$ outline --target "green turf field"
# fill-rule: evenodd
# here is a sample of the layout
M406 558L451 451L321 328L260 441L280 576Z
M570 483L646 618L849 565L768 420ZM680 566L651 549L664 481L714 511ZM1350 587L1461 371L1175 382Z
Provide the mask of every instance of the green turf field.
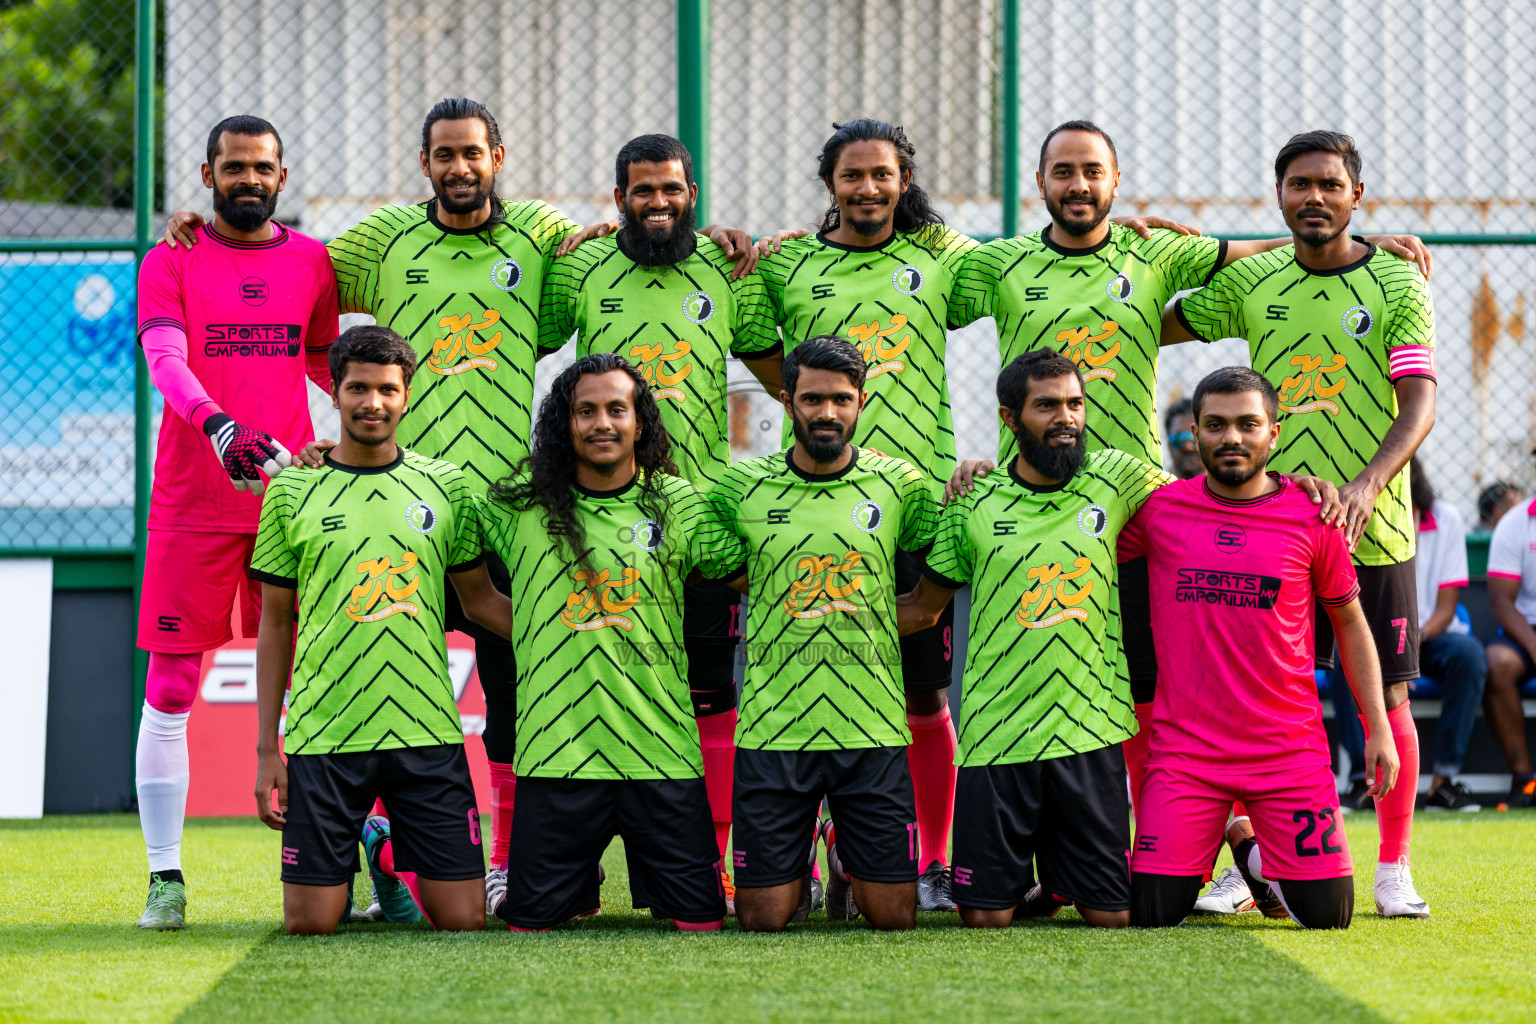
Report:
M996 933L964 932L953 915L922 915L916 932L891 936L817 918L780 936L691 935L629 910L622 853L609 850L603 915L544 935L437 935L425 926L353 925L332 939L292 939L281 934L277 835L249 820L190 821L185 846L190 895L189 929L179 934L144 934L132 928L145 894L137 818L125 815L0 822L0 1020L367 1021L769 1021L980 1020L1316 1021L1533 1020L1536 1012L1536 812L1419 815L1414 838L1417 884L1435 912L1430 921L1385 921L1373 914L1369 884L1377 834L1373 818L1354 816L1347 827L1359 878L1355 926L1347 933L1310 933L1251 914L1232 920L1195 919L1176 931L1106 933L1083 929L1073 912Z

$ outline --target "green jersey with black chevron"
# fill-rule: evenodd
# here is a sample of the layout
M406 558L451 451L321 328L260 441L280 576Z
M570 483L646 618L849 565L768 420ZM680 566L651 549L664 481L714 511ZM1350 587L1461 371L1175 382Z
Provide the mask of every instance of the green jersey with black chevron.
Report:
M559 241L579 226L545 202L504 202L505 220L490 232L446 228L435 218L435 203L381 208L329 243L342 312L368 313L410 341L419 359L408 413L399 424L399 443L460 466L478 492L507 475L528 450L541 290Z
M968 253L950 303L949 325L959 328L987 315L995 318L1002 366L1025 352L1042 347L1061 351L1079 366L1088 406L1085 434L1088 450L1117 449L1134 454L1155 466L1162 466L1162 451L1155 409L1160 323L1163 308L1176 292L1205 284L1225 259L1226 243L1204 236L1185 236L1169 230L1154 230L1150 239L1114 223L1101 244L1087 249L1065 249L1052 241L1050 227L1022 237L995 240ZM998 466L1017 454L1017 441L1000 425Z
M789 450L733 464L710 495L710 502L749 549L750 594L746 641L747 666L736 737L738 747L771 750L823 750L902 746L909 743L895 612L895 557L898 549L920 552L933 541L939 507L922 474L908 462L857 449L843 471L824 475L807 474L794 465Z
M860 417L855 443L910 462L924 473L932 487L941 488L955 468L955 442L945 368L947 311L961 261L978 243L941 225L910 233L896 232L882 245L858 248L828 241L820 234L783 243L780 253L764 255L759 265L787 351L812 336L831 335L845 338L861 349L866 359L868 403ZM787 418L782 435L786 444L794 440Z
M761 359L782 347L767 304L762 277L756 273L732 282L733 265L710 239L696 234L696 251L682 263L661 267L640 266L620 249L617 234L588 242L555 263L545 280L540 327L540 348L548 352L560 348L575 330L579 357L595 352L615 352L633 361L649 381L673 445L673 457L683 477L707 491L730 463L726 355Z
M1248 340L1251 365L1279 390L1281 434L1268 468L1284 473L1311 474L1341 485L1356 477L1377 452L1398 411L1394 382L1405 376L1435 377L1433 306L1429 290L1415 263L1404 261L1373 246L1355 263L1327 271L1310 271L1296 260L1293 245L1237 261L1218 273L1206 288L1180 300L1177 310L1185 329L1207 341L1231 336ZM1356 564L1374 566L1400 563L1415 555L1416 533L1406 466L1377 497L1373 514L1353 556Z
M1038 489L1019 478L1014 463L981 479L967 496L946 507L924 574L946 588L957 589L970 582L972 595L959 736L960 766L1030 762L1090 751L1123 741L1137 730L1122 648L1116 546L1120 531L1156 488L1172 478L1137 457L1113 449L1090 453L1083 467L1064 484Z
M645 499L637 482L612 492L577 491L574 513L590 549L585 565L573 558L565 544L548 534L543 507L519 509L493 497L483 498L485 543L505 561L511 576L517 679L516 772L521 776L603 779L698 778L702 772L699 742L689 691L687 657L683 647L683 585L693 568L714 579L739 570L747 558L741 541L722 526L698 490L678 477L662 476L654 499Z
M286 754L324 754L463 743L463 735L448 671L443 625L446 573L471 569L482 559L479 517L471 487L458 467L402 449L393 463L378 467L348 467L329 460L320 470L294 466L273 479L264 499L249 576L264 583L297 590L298 635L284 738Z

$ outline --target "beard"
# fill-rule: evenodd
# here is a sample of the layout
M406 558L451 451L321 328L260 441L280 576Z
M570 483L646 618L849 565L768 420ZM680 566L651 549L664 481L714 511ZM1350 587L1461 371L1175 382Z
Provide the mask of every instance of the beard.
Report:
M882 232L890 222L892 215L888 200L887 205L868 212L867 219L860 219L852 215L848 217L849 226L859 235L866 237L872 237Z
M216 213L234 230L242 232L252 232L258 230L273 217L277 204L278 194L259 186L236 185L226 192L215 188L213 192L213 204ZM259 202L246 202L240 197L255 197Z
M1069 446L1061 446L1049 443L1038 437L1026 426L1020 424L1014 431L1022 457L1042 476L1052 481L1064 481L1070 479L1082 466L1086 457L1086 446L1082 431L1077 428L1070 428L1076 435L1075 443Z
M806 451L816 463L829 463L841 456L856 426L856 420L845 431L842 424L834 420L817 421L813 424L803 419L796 413L792 413L792 426L795 439ZM835 427L838 433L836 440L824 440L812 433L812 426L819 427L828 426Z
M1113 201L1107 197L1101 201L1095 201L1089 196L1089 202L1093 204L1091 212L1084 218L1077 214L1068 212L1064 203L1053 198L1048 192L1045 199L1048 212L1056 223L1060 224L1072 234L1078 236L1085 235L1097 229L1109 215Z
M1298 226L1293 229L1296 237L1306 244L1313 247L1321 247L1337 238L1348 229L1348 219L1342 225L1335 227L1334 222L1330 220L1320 225L1315 225L1298 222Z
M1242 445L1226 445L1209 452L1203 445L1200 449L1201 460L1210 476L1222 485L1229 487L1239 487L1265 471L1269 453L1265 451L1256 454ZM1231 467L1216 465L1216 459L1229 455L1246 455L1251 460L1247 465Z
M671 227L660 231L647 228L643 219L626 209L618 235L618 241L623 252L638 264L649 267L669 267L687 260L697 248L696 229L696 210L690 203L677 217Z
M343 421L343 428L354 443L369 447L381 445L393 440L395 418L390 412L383 411L377 422L365 423L359 414L354 414Z
M441 210L454 215L470 214L481 210L493 195L495 182L493 174L489 181L483 181L478 175L469 174L451 179L451 184L460 184L473 183L475 190L469 199L460 201L452 199L447 193L447 189L450 185L450 179L446 177L432 182L435 196Z

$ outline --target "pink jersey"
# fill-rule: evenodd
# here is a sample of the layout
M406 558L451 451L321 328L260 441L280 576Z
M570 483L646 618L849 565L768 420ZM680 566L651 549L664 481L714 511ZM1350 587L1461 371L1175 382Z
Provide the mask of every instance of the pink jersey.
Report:
M1322 524L1307 494L1280 477L1281 489L1253 500L1235 501L1213 495L1203 476L1168 484L1156 491L1118 537L1119 560L1147 557L1158 674L1147 763L1177 765L1226 773L1328 765L1330 758L1314 676L1314 599L1337 607L1357 597L1359 587L1342 531Z
M324 244L274 223L275 237L262 243L230 240L204 225L198 243L190 248L157 246L148 253L139 271L138 332L158 326L179 328L187 337L187 364L211 402L242 425L265 431L293 452L314 438L306 391L306 353L326 350L337 335L339 313L334 272ZM150 529L237 533L257 531L260 497L234 489L207 436L166 403L159 432L149 522ZM199 422L207 417L190 410Z

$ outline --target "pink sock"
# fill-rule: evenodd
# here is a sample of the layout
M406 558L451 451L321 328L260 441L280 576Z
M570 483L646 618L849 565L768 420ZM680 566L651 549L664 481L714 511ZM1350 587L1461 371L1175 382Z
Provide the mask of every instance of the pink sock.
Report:
M381 798L376 798L370 815L382 816L387 818L387 811Z
M1139 795L1144 777L1149 747L1149 741L1153 704L1148 702L1135 704L1134 708L1138 726L1138 734L1122 742L1123 754L1128 774L1133 815L1135 814L1139 803Z
M1249 817L1245 804L1241 801L1234 801L1232 805L1232 814L1234 818L1240 818Z
M696 923L685 922L673 919L678 931L691 932L711 932L720 930L723 921L717 920L712 922Z
M502 870L507 869L510 853L510 837L515 798L516 774L512 765L493 762L488 762L490 781L492 809L492 847L490 857L491 867Z
M921 855L919 859L920 871L935 861L947 865L947 848L953 817L957 769L954 763L958 740L946 705L936 713L924 716L907 715L907 721L913 737L906 753L913 782Z
M547 932L551 930L549 927L536 929L525 928L509 924L507 928L509 932L518 933L525 933L529 934Z
M734 736L738 720L738 713L734 708L728 711L695 718L700 740L707 795L715 828L718 850L723 861L725 857L730 833L735 751Z
M379 867L387 875L400 881L405 884L418 908L422 909L423 915L430 923L430 917L426 915L419 890L419 881L417 873L396 870L393 858L392 841L385 841L382 845L379 852Z
M1393 863L1409 857L1413 817L1420 766L1420 756L1417 731L1408 700L1388 712L1394 744L1400 760L1400 772L1398 782L1386 796L1376 799L1378 825L1380 836L1379 863Z

